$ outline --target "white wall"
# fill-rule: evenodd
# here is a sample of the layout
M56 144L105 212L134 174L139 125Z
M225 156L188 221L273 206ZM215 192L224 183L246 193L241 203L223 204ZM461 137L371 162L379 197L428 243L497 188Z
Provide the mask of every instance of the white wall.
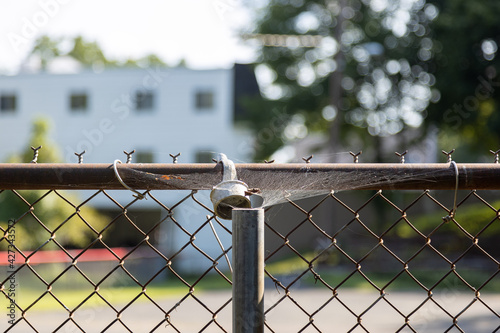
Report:
M98 74L89 71L76 74L26 74L15 76L0 76L0 93L16 93L18 109L13 114L0 112L0 162L4 162L10 154L24 150L31 145L28 141L33 121L38 115L51 119L51 139L60 147L65 163L77 163L77 157L73 154L85 150L84 163L112 163L115 159L126 160L123 150L152 151L155 156L154 163L172 163L172 158L168 155L180 153L179 163L192 163L198 150L222 152L235 161L248 161L248 149L237 149L242 142L249 142L248 135L243 131L235 129L233 121L233 72L229 69L197 71L182 68L168 69L109 70ZM175 218L193 232L209 212L194 203L186 203L175 210ZM131 99L138 89L154 91L156 100L153 111L139 112L135 110ZM212 111L198 112L195 107L195 93L197 89L211 89L215 94L215 106ZM190 246L182 254L184 270L206 270L206 261ZM208 226L197 238L196 244L215 257L222 252ZM70 92L86 92L89 96L87 112L82 113L72 112L69 107ZM165 241L161 246L167 249L180 247L190 240L177 228L165 237ZM188 192L155 191L155 195L168 206L172 206ZM110 191L123 206L134 199L130 191ZM114 204L101 194L90 202L93 206L111 208ZM209 190L197 194L198 199L210 207ZM139 203L141 207L159 208L150 198ZM230 234L220 234L226 247L231 245ZM91 195L90 191L81 191L81 200Z
M169 153L176 154L182 152L179 162L193 162L196 151L205 149L225 153L232 158L244 160L249 158L237 151L237 146L246 137L233 129L233 77L231 69L196 71L182 68L168 69L109 70L99 74L85 72L78 74L31 74L0 77L0 92L14 92L17 96L18 109L14 114L0 113L0 161L4 161L10 153L26 149L33 119L41 115L52 119L51 137L60 147L65 162L76 162L75 152L86 150L84 162L109 163L117 158L126 159L123 150L147 150L155 152L155 163L171 162ZM138 112L131 103L137 89L150 90L155 94L155 106L152 111ZM200 112L195 109L194 100L196 89L212 89L215 94L215 110ZM81 114L69 111L69 94L75 91L86 91L89 96L89 110Z

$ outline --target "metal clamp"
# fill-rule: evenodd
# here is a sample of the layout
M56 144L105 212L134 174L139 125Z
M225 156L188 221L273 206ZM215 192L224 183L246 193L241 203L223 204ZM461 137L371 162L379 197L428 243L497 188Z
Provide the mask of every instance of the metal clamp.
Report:
M248 191L248 187L247 184L237 179L236 169L234 163L226 157L226 154L219 154L219 159L218 163L221 163L223 168L222 182L215 186L212 190L210 196L212 202L214 206L214 211L215 215L223 219L232 219L232 212L233 208L251 208L251 202L247 195Z

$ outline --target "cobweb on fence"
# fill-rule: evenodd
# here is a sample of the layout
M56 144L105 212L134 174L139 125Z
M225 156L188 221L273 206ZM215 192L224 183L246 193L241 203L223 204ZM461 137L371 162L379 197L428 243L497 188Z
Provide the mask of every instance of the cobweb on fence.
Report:
M249 189L248 193L254 207L268 207L289 201L293 201L347 190L372 189L403 189L426 189L426 183L432 188L438 182L443 182L443 175L448 181L454 178L456 172L451 163L443 164L436 164L434 168L408 164L403 167L397 164L380 164L376 166L361 163L357 164L306 164L289 163L243 168L238 169L237 178L248 185ZM223 180L216 174L189 174L189 180L184 179L187 175L161 175L135 170L130 169L121 169L120 173L128 178L140 179L144 182L160 182L172 189L181 190L210 190Z
M409 170L386 167L386 169L370 170L362 168L358 169L354 168L349 171L342 170L325 172L315 171L313 166L308 171L301 170L300 165L295 169L290 168L286 171L278 171L271 169L259 174L258 184L248 184L251 189L255 185L257 195L262 198L261 207L268 207L289 201L294 201L341 191L365 189L397 189L403 183L407 189L415 188L424 189L426 184L431 187L441 180L444 174L452 175L456 172L452 168L447 171L445 163L444 168L437 168L430 171L426 168ZM239 178L244 182L247 175L241 171Z

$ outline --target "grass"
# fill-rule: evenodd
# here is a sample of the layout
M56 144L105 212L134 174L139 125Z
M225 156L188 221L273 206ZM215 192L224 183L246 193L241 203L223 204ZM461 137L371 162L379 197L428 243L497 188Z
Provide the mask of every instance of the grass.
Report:
M138 285L116 286L100 288L97 295L91 285L85 286L81 285L73 288L53 288L49 293L43 288L37 288L21 282L16 291L15 301L24 309L31 305L30 311L41 311L59 309L63 308L61 303L71 311L78 307L85 299L86 301L80 307L84 308L101 306L106 304L99 295L118 308L137 298L136 302L142 302L149 301L146 296L142 293L142 288ZM171 298L180 298L189 293L189 287L177 279L169 279L164 282L148 285L145 292L148 296L156 301ZM206 276L193 287L196 292L210 290L215 290L230 289L231 285L219 275L212 274ZM0 306L4 308L9 305L9 300L5 296L0 303ZM192 284L197 280L197 277L187 277L183 277ZM51 295L55 295L60 302L60 304L57 300Z
M118 309L122 307L132 300L137 299L133 302L142 302L149 301L142 292L142 288L137 285L103 287L98 290L99 295L95 294L93 289L90 285L71 288L65 287L55 288L48 292L43 288L38 288L28 283L21 283L16 292L16 302L24 309L36 301L29 311L56 310L63 310L62 306L51 294L55 295L59 301L71 311L80 305L79 309L102 306L106 304L99 296L100 295ZM314 275L308 271L308 264L298 257L291 257L266 265L266 270L286 286L296 279L303 271L308 272L290 287L294 288L307 288L324 287L322 282L315 279ZM333 288L374 290L372 284L361 274L352 267L348 269L337 266L315 265L314 269L323 281ZM424 286L435 291L451 289L464 292L472 292L454 274L450 274L434 288L433 286L450 270L420 270L411 272ZM422 290L420 286L405 272L387 286L388 282L392 280L399 271L375 272L367 269L366 274L370 281L378 287L387 291L399 291ZM189 293L189 287L176 278L170 278L162 282L149 285L145 291L148 296L157 301L173 298L179 299ZM197 293L209 290L230 290L231 286L227 281L217 274L211 274L198 281L194 288ZM460 271L461 276L473 287L479 288L490 278L491 274L475 270L469 271ZM500 275L496 275L487 285L481 288L481 292L500 292ZM194 284L200 276L182 276L188 283ZM4 298L0 305L5 308L9 303L8 298ZM313 252L303 255L308 260L313 259Z
M332 288L374 289L372 283L379 288L401 291L422 290L421 286L406 272L401 273L393 282L393 278L402 270L379 271L371 269L362 270L365 276L358 272L353 265L324 265L320 266L315 262L313 268L320 278ZM471 291L454 273L450 273L450 269L429 269L410 270L411 274L423 285L429 289L453 288L459 291ZM299 257L295 256L266 265L266 270L285 285L292 282L297 277L307 270L309 265ZM475 269L469 270L458 267L457 272L471 286L483 292L500 292L500 273L493 277L487 284L483 285L494 274L493 270L486 271ZM294 283L295 287L322 287L323 283L316 279L313 273L309 271ZM302 254L308 260L314 259L314 252Z
M15 300L22 308L26 308L39 299L35 304L31 306L30 311L37 310L52 310L63 307L50 293L35 289L23 288L17 294ZM81 307L93 307L106 304L97 294L92 295L92 291L84 289L68 289L66 290L52 291L52 294L56 296L58 300L70 310L74 309L87 299ZM98 293L114 306L127 303L139 296L138 302L148 300L141 293L141 287L136 287L129 286L123 287L109 288ZM188 292L188 288L173 287L175 288L165 287L155 287L148 287L146 291L147 295L154 299L177 297L184 295ZM8 304L8 299L4 298L6 307Z
M474 235L480 231L493 220L497 217L497 212L492 209L481 202L482 203L472 203L460 206L456 211L455 220L467 231ZM442 210L419 215L411 219L412 224L418 228L422 233L427 234L443 221L443 216L448 215ZM500 224L498 220L492 224L487 228L481 232L481 237L496 239L500 232ZM397 227L397 232L400 237L407 238L415 236L415 232L406 224L400 223ZM463 235L462 231L452 225L448 230L451 233ZM500 201L495 201L491 203L492 207L500 207Z

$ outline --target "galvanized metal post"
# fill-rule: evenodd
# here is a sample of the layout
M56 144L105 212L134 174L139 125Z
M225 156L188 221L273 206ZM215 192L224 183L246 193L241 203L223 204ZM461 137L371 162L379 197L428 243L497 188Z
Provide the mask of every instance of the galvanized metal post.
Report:
M232 241L233 281L232 298L233 310L233 332L243 333L252 332L264 332L264 209L260 208L251 209L241 208L235 208L232 212Z

